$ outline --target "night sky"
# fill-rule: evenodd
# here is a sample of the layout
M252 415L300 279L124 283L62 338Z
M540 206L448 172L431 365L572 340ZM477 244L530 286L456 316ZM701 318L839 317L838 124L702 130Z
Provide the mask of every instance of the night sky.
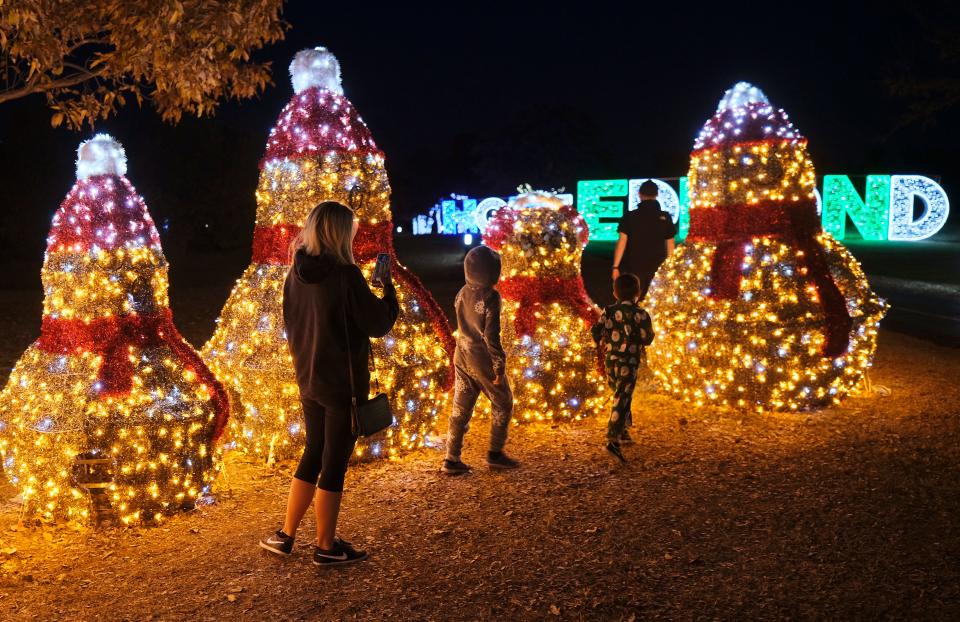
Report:
M380 8L366 2L289 2L284 17L291 24L286 39L258 56L272 61L275 84L257 99L224 104L215 118L186 119L175 127L162 123L151 108L130 107L95 128L112 133L127 147L130 179L145 198L157 223L167 224L163 244L206 250L248 246L252 230L257 167L269 129L292 93L286 68L295 51L322 43L340 58L345 93L360 111L387 157L396 220L401 223L453 191L484 197L510 194L519 183L573 189L578 179L685 175L693 138L725 90L738 80L752 81L789 114L809 142L817 173L920 173L940 178L950 196L960 184L955 165L960 123L956 109L939 114L934 125L914 124L898 129L908 105L888 93L883 81L905 67L916 76L946 73L927 44L924 23L937 8L883 9L859 3L830 7L807 3L715 3L709 11L687 3L578 3L576 7L558 8L558 3L517 6L470 3L421 4ZM51 130L42 95L0 105L0 177L6 190L0 220L0 257L41 259L50 217L72 184L76 145L92 131Z

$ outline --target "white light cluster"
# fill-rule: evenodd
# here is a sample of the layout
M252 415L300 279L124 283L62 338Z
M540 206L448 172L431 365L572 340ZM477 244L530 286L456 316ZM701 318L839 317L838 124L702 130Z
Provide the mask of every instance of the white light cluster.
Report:
M540 208L559 209L566 205L570 205L569 201L565 200L565 195L560 195L546 191L528 191L510 199L508 204L511 209L521 209Z
M791 141L801 137L794 127L785 111L776 109L771 105L762 91L745 82L740 82L727 92L721 101L714 118L703 126L694 143L695 150L718 145L729 139L744 139L741 135L745 121L767 120L766 124L762 126L762 139L770 139L779 138Z
M474 212L474 219L478 229L481 234L485 229L490 218L497 210L507 205L508 202L498 197L488 197L479 202Z
M920 240L930 237L942 228L949 214L949 201L943 188L927 177L918 175L893 175L891 179L891 199L890 203L888 239L899 241L911 241ZM920 218L914 219L914 199L920 200L925 208Z
M107 133L101 133L88 140L81 143L78 149L78 157L76 165L77 179L84 179L97 175L110 175L125 176L127 169L127 159L122 145Z
M719 102L716 111L718 113L727 110L732 110L738 108L742 108L754 103L762 103L769 104L769 101L765 94L760 89L745 81L737 82L732 88L727 90Z
M320 45L312 49L304 49L296 54L289 67L292 84L296 94L316 86L329 90L339 95L343 94L339 61L330 51Z

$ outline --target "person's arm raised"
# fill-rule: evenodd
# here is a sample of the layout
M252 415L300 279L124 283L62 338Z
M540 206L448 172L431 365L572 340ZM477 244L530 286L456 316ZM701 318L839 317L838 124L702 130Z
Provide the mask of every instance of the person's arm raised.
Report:
M399 305L393 283L389 277L385 279L383 298L377 297L370 289L359 267L355 266L348 266L345 278L347 282L348 312L357 326L366 336L377 338L382 337L390 331L396 321L399 314Z

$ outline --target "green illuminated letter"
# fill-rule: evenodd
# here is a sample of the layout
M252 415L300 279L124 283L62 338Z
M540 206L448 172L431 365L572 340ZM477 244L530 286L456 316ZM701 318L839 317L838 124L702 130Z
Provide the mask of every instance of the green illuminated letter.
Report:
M684 176L679 178L679 200L680 206L677 227L678 232L675 238L675 243L682 243L687 236L690 223L690 204L688 184L688 178Z
M590 241L599 240L614 240L618 238L616 221L623 217L625 201L628 193L628 180L624 179L611 180L579 181L577 185L577 209L581 213L589 228L589 237ZM606 200L605 197L617 197L617 200Z
M844 237L847 214L865 240L886 240L889 216L890 188L890 175L868 175L866 185L866 199L862 200L848 177L844 175L825 175L823 184L822 209L822 227L835 238L841 241Z

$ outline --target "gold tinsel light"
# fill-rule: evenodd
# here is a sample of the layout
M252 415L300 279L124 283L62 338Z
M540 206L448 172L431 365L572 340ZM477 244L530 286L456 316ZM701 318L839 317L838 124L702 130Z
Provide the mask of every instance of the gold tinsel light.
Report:
M580 271L582 251L589 237L586 223L573 207L565 204L554 193L526 191L499 210L491 219L484 232L484 243L501 253L502 277L497 287L503 298L501 320L502 340L507 356L507 370L515 398L514 421L575 420L604 411L606 384L598 366L598 354L589 332L600 312L586 294Z
M662 384L674 395L699 405L710 403L760 411L810 409L838 402L856 386L872 363L879 323L887 306L872 292L860 266L842 245L821 229L815 201L815 174L805 138L796 130L783 110L775 109L758 88L740 82L725 94L714 116L707 121L695 143L690 162L690 229L686 242L664 262L655 277L646 301L658 335L649 350L649 363Z
M401 311L397 324L385 338L372 341L381 388L389 395L397 423L383 434L357 443L357 457L385 457L425 445L447 400L447 389L451 383L452 336L445 315L417 278L398 262L393 249L389 183L382 153L377 147L369 130L341 89L339 63L329 51L318 48L299 52L290 66L295 95L280 115L269 136L256 193L257 209L252 263L240 278L221 313L215 333L202 351L212 369L238 399L230 444L268 461L298 457L304 442L301 405L282 321L282 285L289 266L289 245L313 207L325 200L336 200L354 208L361 223L354 245L355 258L369 279L378 252L389 253Z
M80 145L77 167L78 180L54 216L42 273L44 297L41 337L29 347L17 363L0 398L0 449L6 475L22 494L25 516L86 520L92 509L127 523L156 519L175 510L192 508L198 497L209 492L218 465L219 451L214 444L227 423L229 408L226 392L176 330L168 305L167 266L155 226L143 201L125 176L126 160L121 146L110 137L102 134Z

